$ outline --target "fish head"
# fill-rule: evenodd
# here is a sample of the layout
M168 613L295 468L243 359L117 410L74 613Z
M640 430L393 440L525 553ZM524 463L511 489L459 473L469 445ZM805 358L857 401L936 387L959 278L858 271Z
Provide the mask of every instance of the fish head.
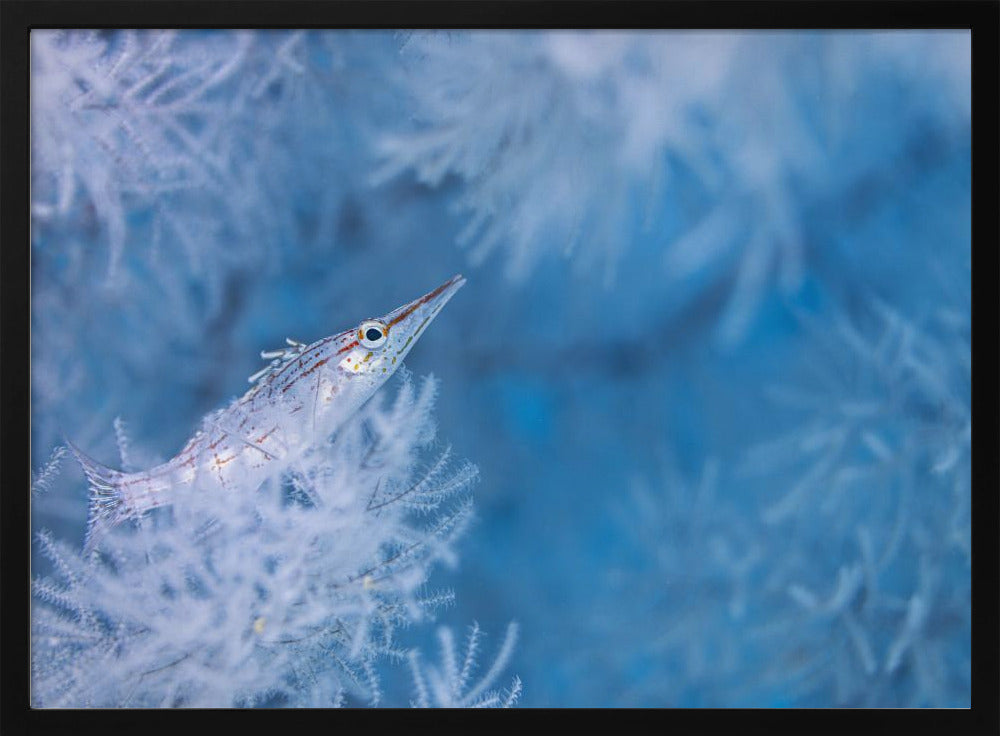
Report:
M340 349L338 367L347 377L367 379L365 383L380 385L392 375L430 323L465 282L461 275L456 275L437 288L379 318L366 319L355 328L339 335Z

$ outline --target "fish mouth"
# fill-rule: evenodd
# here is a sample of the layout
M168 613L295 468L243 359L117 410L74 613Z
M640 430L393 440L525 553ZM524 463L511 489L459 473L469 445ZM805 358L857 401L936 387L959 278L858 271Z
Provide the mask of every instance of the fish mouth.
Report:
M390 330L397 325L405 327L411 324L419 324L414 333L414 337L437 315L444 306L467 281L461 274L457 274L435 289L386 315L384 322ZM416 317L420 317L420 322L416 322Z

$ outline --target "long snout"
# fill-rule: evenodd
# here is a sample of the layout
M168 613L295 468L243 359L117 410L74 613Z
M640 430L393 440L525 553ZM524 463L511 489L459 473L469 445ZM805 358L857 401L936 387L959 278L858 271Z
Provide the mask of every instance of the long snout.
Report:
M429 322L434 318L451 298L465 283L465 279L461 274L457 274L435 289L387 314L383 320L388 327L390 336L394 336L403 333L408 338L416 339Z

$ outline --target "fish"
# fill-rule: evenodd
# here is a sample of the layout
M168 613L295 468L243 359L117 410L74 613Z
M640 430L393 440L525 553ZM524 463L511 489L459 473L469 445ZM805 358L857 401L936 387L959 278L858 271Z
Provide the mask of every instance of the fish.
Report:
M90 556L106 533L125 520L138 518L152 509L170 504L179 487L197 484L205 493L258 487L275 469L275 463L291 460L321 437L330 437L393 375L433 319L466 281L459 273L435 289L379 318L364 319L356 326L307 345L287 338L287 347L260 353L270 364L247 379L253 386L228 406L205 415L200 427L174 458L142 472L124 472L100 464L66 439L67 445L81 466L89 484L89 503L84 555Z

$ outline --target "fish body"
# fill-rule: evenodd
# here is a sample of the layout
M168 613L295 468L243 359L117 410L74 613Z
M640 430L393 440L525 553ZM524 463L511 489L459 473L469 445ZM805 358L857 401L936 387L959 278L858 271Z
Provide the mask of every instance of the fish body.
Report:
M306 345L288 339L289 348L260 354L273 361L249 380L255 385L227 407L205 416L201 427L173 459L145 471L128 473L100 465L67 441L84 470L90 485L90 508L85 551L88 555L105 532L127 518L134 518L151 509L171 503L176 487L198 483L200 488L225 492L258 485L272 472L275 462L294 458L319 437L329 436L358 410L398 368L423 331L465 281L459 274L432 291L380 318L365 320L355 327Z

